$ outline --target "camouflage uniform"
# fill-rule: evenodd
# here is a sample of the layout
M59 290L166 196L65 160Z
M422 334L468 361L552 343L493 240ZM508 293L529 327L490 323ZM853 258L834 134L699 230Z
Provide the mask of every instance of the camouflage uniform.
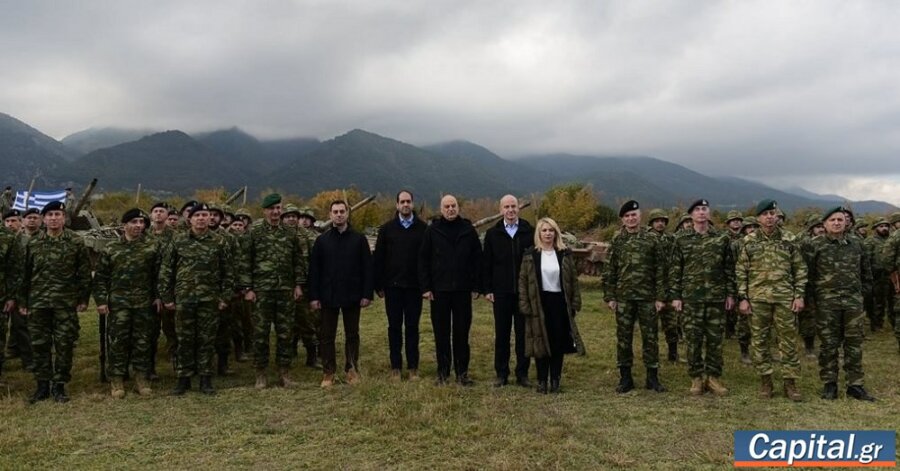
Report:
M814 355L814 341L817 331L816 325L817 319L817 306L812 284L808 283L804 293L804 310L797 314L798 318L798 332L803 339L808 356ZM805 232L797 238L803 256L809 270L814 241L813 229L818 225L822 225L821 215L813 214L808 218Z
M167 309L163 307L157 316L158 321L151 340L152 355L153 363L151 367L154 372L159 341L160 331L166 336L166 345L167 357L172 363L174 368L174 360L177 348L177 336L175 330L175 311ZM162 253L171 242L177 231L167 226L161 232L157 233L150 227L144 232L148 238L157 242Z
M860 241L845 237L833 238L827 235L813 238L809 258L809 282L815 297L817 309L817 326L821 343L819 357L820 377L823 383L837 383L839 372L839 349L843 348L843 363L848 386L863 386L862 350L864 327L863 292L871 285L871 269Z
M681 335L679 317L680 313L678 313L667 304L658 314L660 320L660 324L665 336L665 339L669 347L669 358L674 362L677 358L677 345ZM675 238L674 234L669 234L665 232L656 232L651 226L647 228L649 233L657 235L660 239L661 249L665 256L665 267L669 266L672 249ZM649 212L648 221L650 223L657 219L664 219L668 222L668 217L663 210L654 209ZM667 267L664 271L665 280L663 280L663 285L668 287L668 270Z
M615 313L617 329L617 367L631 369L633 362L633 334L635 322L639 323L642 340L642 355L645 366L649 369L657 369L659 365L657 330L658 322L654 302L665 300L665 278L666 256L659 238L642 230L632 233L622 230L612 240L602 280L605 302L617 301L618 305Z
M24 273L19 296L19 305L28 309L29 315L28 325L34 354L33 371L37 381L51 381L58 384L70 382L74 347L79 335L80 329L76 306L88 303L91 285L90 262L88 250L80 236L68 229L64 229L61 235L53 238L44 231L29 239L26 249L24 263Z
M228 357L231 351L232 339L232 333L234 329L234 317L233 312L230 308L219 318L219 323L217 329L215 348L218 359L217 368L218 374L224 375L229 373L228 364ZM238 281L240 276L240 270L242 270L241 254L241 246L236 235L224 229L220 227L213 231L215 235L222 238L228 249L230 256L229 260L232 265L232 271L235 281ZM239 298L242 296L236 285L227 302L232 306L239 303Z
M307 352L307 366L314 366L317 358L316 354L318 343L318 333L321 322L319 315L319 311L310 309L308 302L301 302L296 305L295 344L294 350L296 350L296 342L299 340L304 346ZM309 257L314 243L318 235L315 231L302 227L297 227L296 229L300 244L301 256L306 266L309 262ZM305 294L308 289L308 285L305 272L301 280L303 291Z
M895 336L898 341L898 347L900 347L900 292L898 284L895 280L898 276L898 271L900 271L900 230L895 230L883 247L882 252L882 262L892 278L893 300L894 300L892 317L894 318L894 330Z
M883 327L885 317L890 317L893 307L893 300L890 276L883 255L883 248L890 236L880 236L874 229L871 237L865 239L864 246L867 257L871 265L873 280L871 292L871 307L869 320L873 331ZM885 220L876 222L872 227L889 223Z
M178 341L175 370L177 378L189 378L194 374L210 377L213 373L213 360L216 336L220 316L219 303L229 301L234 288L233 267L228 247L223 238L209 231L201 235L190 230L176 234L171 242L164 250L159 278L159 292L163 303L175 303L175 327Z
M159 240L142 236L130 241L123 237L107 245L96 266L93 287L94 300L97 305L108 305L109 311L107 318L107 333L109 340L109 353L108 374L112 377L123 377L127 375L130 361L135 371L144 374L149 372L152 365L154 331L157 327L154 300L158 299L157 292L158 276L161 253Z
M706 375L717 378L721 376L723 368L722 345L724 334L726 297L734 298L735 291L734 256L729 235L710 227L704 235L689 228L675 239L669 274L669 299L683 301L688 362L688 373L693 379Z
M732 220L739 220L743 221L743 216L740 211L732 210L728 212L725 221L726 231L732 246L743 237L742 230L733 231L728 225ZM735 304L734 308L725 312L725 338L731 338L735 336L738 322L740 317L737 311L737 307ZM737 257L737 254L735 251L733 258L734 261Z
M760 376L770 376L773 371L772 357L770 348L773 325L776 332L779 351L781 355L782 375L784 379L798 379L801 375L796 343L796 317L791 308L792 300L804 298L807 279L807 268L794 235L776 227L770 235L760 230L746 236L736 265L737 288L739 299L750 301L752 310L750 317L751 331L751 347L754 364Z
M247 361L250 353L253 349L252 303L244 299L242 291L238 291L232 299L232 302L229 308L231 312L231 334L232 340L235 346L235 357L238 362ZM241 263L237 268L235 275L239 285L243 268L243 257L247 250L249 239L247 232L242 234L232 233L236 243L236 250L241 258Z
M4 227L0 227L0 374L2 374L6 346L7 328L11 316L19 316L15 313L9 313L2 311L2 307L7 301L15 300L18 288L21 264L22 252L20 243L16 235Z
M292 351L292 335L295 313L295 303L292 290L305 279L307 265L302 255L299 242L295 232L281 225L275 225L266 222L250 229L246 252L243 256L244 264L241 275L241 284L244 288L253 290L257 297L254 313L254 365L257 370L265 369L269 361L269 336L273 325L277 336L275 361L276 365L284 369L290 367L294 355Z

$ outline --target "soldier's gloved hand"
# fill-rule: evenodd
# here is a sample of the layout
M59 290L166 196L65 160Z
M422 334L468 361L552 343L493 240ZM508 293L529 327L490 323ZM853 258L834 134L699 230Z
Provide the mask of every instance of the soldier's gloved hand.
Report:
M108 305L104 304L105 305L98 305L97 308L98 314L103 315L107 315L109 314L109 310Z

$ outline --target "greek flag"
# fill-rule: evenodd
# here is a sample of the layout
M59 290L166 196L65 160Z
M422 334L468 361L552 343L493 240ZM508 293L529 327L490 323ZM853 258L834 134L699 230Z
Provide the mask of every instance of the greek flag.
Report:
M60 190L58 191L32 191L29 196L28 191L17 191L15 201L13 208L23 211L27 208L25 204L27 198L28 204L28 208L35 208L39 210L52 201L58 201L65 202L66 194L66 190Z

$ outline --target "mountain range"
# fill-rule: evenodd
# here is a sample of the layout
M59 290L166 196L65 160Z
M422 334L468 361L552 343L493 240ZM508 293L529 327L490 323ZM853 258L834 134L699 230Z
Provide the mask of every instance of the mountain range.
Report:
M253 190L274 189L306 197L324 190L354 186L364 192L391 195L401 188L412 190L419 200L436 201L441 194L452 193L468 197L498 197L508 193L526 195L542 192L555 185L571 182L588 183L600 194L602 203L614 207L632 197L647 206L685 206L698 197L709 199L715 208L745 210L764 197L776 198L785 209L826 206L848 202L838 195L821 195L798 188L782 191L745 179L707 176L677 164L650 157L573 155L569 154L535 155L512 160L503 158L486 148L462 139L420 147L358 129L322 142L314 138L261 140L237 128L190 134L176 130L165 131L91 128L57 141L11 116L0 113L0 163L4 169L0 183L23 189L35 178L36 188L69 185L77 188L98 177L100 191L133 190L140 184L146 191L187 195L196 189L222 186L230 190L246 185ZM884 213L896 210L891 204L877 201L849 202L860 213Z

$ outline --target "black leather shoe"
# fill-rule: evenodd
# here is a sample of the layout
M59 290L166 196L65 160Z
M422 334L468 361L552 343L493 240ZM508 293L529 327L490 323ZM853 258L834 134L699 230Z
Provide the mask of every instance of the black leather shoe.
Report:
M200 376L200 381L199 390L202 394L209 395L215 395L216 391L212 385L211 376Z
M55 402L60 403L67 403L70 399L65 390L65 383L54 383L51 387L51 394Z
M862 386L858 386L854 385L848 387L846 392L848 397L851 397L858 400L865 401L874 402L876 399L868 394L866 390Z
M821 398L827 400L836 400L838 397L838 388L836 382L829 382L824 385L823 392Z
M439 374L435 382L436 387L437 386L445 386L447 385L449 381L447 376L441 375Z
M660 383L658 376L658 370L654 368L647 368L647 376L645 384L646 389L651 390L657 392L665 392L668 390Z
M36 389L32 396L29 399L29 403L32 404L49 399L50 397L50 386L49 381L39 380L37 383Z
M620 382L616 388L616 392L620 394L626 393L634 389L634 382L631 373L631 367L620 367Z
M543 381L539 381L537 386L536 391L541 394L547 394L548 392L548 387L547 382Z
M469 387L474 385L474 381L470 378L469 377L467 373L463 373L457 376L457 383L462 386Z
M502 387L508 385L508 379L505 377L496 377L493 383L493 386L497 388Z
M550 381L550 385L549 392L553 394L557 394L560 393L560 380L558 379L553 379Z
M517 377L516 382L517 385L525 388L529 388L533 386L532 385L527 377L523 376L524 377Z
M170 395L177 396L184 395L187 391L191 389L191 377L179 377L176 384L175 388L171 391Z

